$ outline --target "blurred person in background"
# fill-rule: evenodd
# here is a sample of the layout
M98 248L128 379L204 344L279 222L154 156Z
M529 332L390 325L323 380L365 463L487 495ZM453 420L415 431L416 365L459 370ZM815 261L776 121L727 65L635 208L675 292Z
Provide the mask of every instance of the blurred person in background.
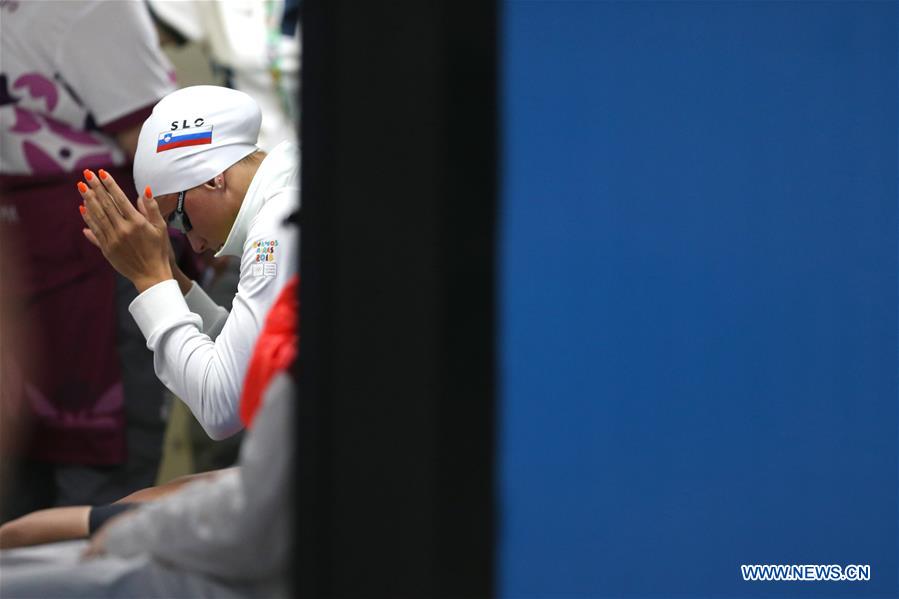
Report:
M30 346L2 347L2 379L21 374L21 385L33 426L30 435L24 435L10 481L4 481L3 521L44 506L103 503L154 483L159 462L163 431L161 411L163 389L152 372L152 357L126 311L135 290L112 270L98 250L83 241L72 174L88 168L105 167L133 197L130 167L140 128L155 102L174 89L174 72L163 54L150 16L143 3L94 0L27 2L7 0L0 3L0 252L17 266L17 277L0 270L0 287L8 300L24 308ZM9 364L22 364L17 373Z
M26 346L30 341L26 310L6 288L0 285L0 456L9 456L20 452L23 434L30 430L30 412L27 408L22 373L28 367L21 362L34 354ZM17 266L2 253L0 253L0 281L17 277ZM7 470L12 466L7 460L0 459L0 489L5 488L11 473ZM0 504L4 500L0 494Z
M223 597L287 597L286 572L289 554L291 523L291 456L295 382L293 378L299 331L298 277L293 276L272 306L255 347L243 389L239 412L249 431L236 468L196 480L175 493L149 503L126 505L131 511L118 510L98 517L97 511L84 507L79 515L58 507L43 522L58 539L85 537L89 528L94 534L92 541L63 542L0 552L0 596L52 598L219 596ZM97 531L101 518L113 517Z
M298 131L299 115L298 111L300 51L299 5L298 0L230 0L226 2L211 2L204 0L146 0L152 14L173 39L197 43L204 47L214 68L225 73L227 86L247 93L256 101L262 111L262 122L258 142L260 148L268 152L284 140L295 141Z

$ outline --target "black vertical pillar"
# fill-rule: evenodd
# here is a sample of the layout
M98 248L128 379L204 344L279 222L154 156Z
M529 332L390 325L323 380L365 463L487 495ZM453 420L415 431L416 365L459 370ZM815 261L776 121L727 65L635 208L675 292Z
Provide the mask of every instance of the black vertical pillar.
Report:
M496 201L496 7L491 3L319 0L303 3L302 174L302 307L299 417L297 441L297 506L296 595L314 597L471 597L491 595L493 582L494 304L494 232Z

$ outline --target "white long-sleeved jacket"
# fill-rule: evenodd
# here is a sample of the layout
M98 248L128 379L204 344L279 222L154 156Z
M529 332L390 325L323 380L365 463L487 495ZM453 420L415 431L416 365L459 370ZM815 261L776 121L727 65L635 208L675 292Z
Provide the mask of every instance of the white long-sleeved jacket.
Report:
M176 280L165 281L145 290L128 306L154 355L154 365L157 376L173 393L184 401L211 438L220 440L242 429L238 409L240 393L252 350L270 307L292 274L297 271L299 235L296 226L284 222L299 205L299 158L296 145L283 141L261 163L251 183L225 244L216 255L241 256L239 285L230 312L214 303L196 283L183 297Z

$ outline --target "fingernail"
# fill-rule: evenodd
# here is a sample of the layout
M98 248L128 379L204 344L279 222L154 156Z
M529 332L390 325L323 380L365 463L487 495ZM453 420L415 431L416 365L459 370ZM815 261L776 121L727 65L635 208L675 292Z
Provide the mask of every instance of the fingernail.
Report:
M83 182L79 181L77 185L78 189L81 193L86 193L87 189L88 189L86 185Z
M93 174L90 170L86 169L83 172L84 177L87 181L91 181L93 178Z
M83 215L85 214L86 210L85 206L84 205L80 205L79 208L80 213Z
M104 170L103 169L99 169L99 175L102 180L104 180L108 177L108 173Z
M153 197L152 194L151 187L149 186L148 185L145 189L145 196L147 199L151 199Z

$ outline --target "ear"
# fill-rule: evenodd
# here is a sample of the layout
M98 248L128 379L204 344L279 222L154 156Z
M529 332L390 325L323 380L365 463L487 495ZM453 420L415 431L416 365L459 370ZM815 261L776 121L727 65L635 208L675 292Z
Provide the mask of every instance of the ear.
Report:
M220 174L203 184L204 188L211 190L224 189L224 175Z

